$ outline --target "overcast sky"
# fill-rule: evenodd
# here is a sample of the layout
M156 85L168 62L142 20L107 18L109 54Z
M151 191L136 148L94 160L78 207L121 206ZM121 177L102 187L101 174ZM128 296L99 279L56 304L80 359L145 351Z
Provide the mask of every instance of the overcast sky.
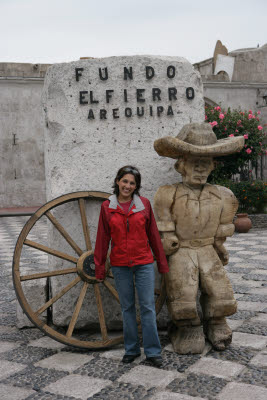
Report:
M267 41L267 0L225 0L221 1L207 0L89 0L0 0L0 62L50 63L72 61L86 56L97 57L103 57L115 55L123 55L146 54L180 56L187 58L191 62L198 62L213 56L216 42L219 38L229 51L241 48L263 46Z

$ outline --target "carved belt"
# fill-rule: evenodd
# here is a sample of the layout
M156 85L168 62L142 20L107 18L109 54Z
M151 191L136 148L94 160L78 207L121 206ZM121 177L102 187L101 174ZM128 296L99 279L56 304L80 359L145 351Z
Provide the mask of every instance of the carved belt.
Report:
M201 247L209 245L212 245L214 242L214 238L205 238L201 239L183 240L179 242L180 246L180 248L192 248Z

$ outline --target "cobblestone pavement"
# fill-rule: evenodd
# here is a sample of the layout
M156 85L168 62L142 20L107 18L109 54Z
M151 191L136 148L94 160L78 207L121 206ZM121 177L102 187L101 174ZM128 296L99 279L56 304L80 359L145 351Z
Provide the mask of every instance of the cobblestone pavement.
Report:
M205 399L236 400L267 399L267 256L267 230L250 231L246 234L236 234L228 240L227 246L230 254L230 263L226 266L238 300L238 312L227 320L233 330L233 341L230 347L224 352L213 351L208 343L202 355L179 355L173 352L166 333L161 330L160 335L163 348L163 365L160 369L150 366L143 355L130 365L125 365L120 362L123 352L123 347L119 346L101 351L87 351L71 348L61 344L46 336L36 328L31 328L20 330L16 327L16 298L13 288L11 274L12 255L16 239L28 217L0 218L0 396L1 400L38 399L113 399L194 400ZM22 262L46 266L47 256L32 248L30 252L26 253ZM34 235L45 243L46 227L43 223Z

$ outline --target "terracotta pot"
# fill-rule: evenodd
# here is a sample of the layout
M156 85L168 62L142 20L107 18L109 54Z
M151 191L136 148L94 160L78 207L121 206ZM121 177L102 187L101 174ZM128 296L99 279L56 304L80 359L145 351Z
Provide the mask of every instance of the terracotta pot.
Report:
M237 217L234 222L235 227L235 231L240 233L244 233L248 232L251 228L252 227L252 223L247 213L241 213L236 215L236 217Z

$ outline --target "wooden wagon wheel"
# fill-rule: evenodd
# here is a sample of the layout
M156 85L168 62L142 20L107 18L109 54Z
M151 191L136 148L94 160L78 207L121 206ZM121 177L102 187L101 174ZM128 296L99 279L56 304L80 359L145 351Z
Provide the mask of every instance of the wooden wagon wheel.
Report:
M114 299L119 303L119 298L116 290L109 280L112 276L108 273L106 278L102 283L98 283L94 275L94 260L89 228L86 215L85 202L91 199L104 201L111 195L107 193L91 191L85 191L67 194L59 197L47 203L38 209L31 217L23 228L18 238L14 252L13 263L13 278L14 286L18 299L23 310L33 324L41 330L47 335L61 343L87 349L109 347L123 342L123 337L119 336L110 338L107 330L102 299L99 286L101 285L108 290ZM36 310L33 310L25 296L23 289L23 282L38 280L44 278L50 278L68 275L70 274L74 275L74 279L54 296L50 298L40 307ZM93 290L97 307L102 340L81 340L74 337L73 332L81 310L86 293L88 289ZM69 325L65 333L63 333L54 326L46 323L41 318L41 314L48 309L58 300L76 286L79 282L83 283L82 288L78 296ZM65 260L74 264L73 268L58 269L51 271L39 272L32 274L21 274L20 262L23 246L29 246L40 251L61 259ZM73 249L78 257L59 251L28 239L28 236L38 220L44 216L52 223L53 226ZM86 249L83 251L64 228L50 210L69 202L79 203L77 205L80 215ZM161 288L155 291L156 299L156 311L158 314L165 302L166 294L164 282L162 278Z

